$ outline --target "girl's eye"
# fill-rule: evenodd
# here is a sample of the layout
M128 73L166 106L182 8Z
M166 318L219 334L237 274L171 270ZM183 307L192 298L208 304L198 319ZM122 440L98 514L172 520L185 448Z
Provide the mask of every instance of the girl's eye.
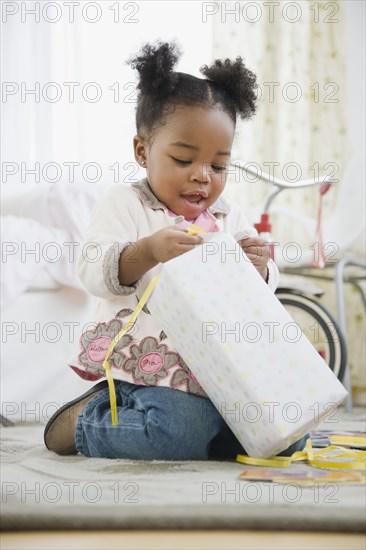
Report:
M187 165L190 164L191 161L183 160L172 157L174 161L178 163L179 164L183 165Z
M225 170L228 168L224 165L211 165L213 170L216 172L220 172ZM173 157L171 158L176 162L181 165L187 165L191 164L191 161L189 160L184 160Z

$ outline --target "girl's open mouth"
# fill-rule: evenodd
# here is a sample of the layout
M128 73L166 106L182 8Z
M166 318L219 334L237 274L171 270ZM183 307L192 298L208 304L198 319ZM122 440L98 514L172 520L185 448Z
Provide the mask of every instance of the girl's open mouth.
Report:
M206 190L195 189L185 194L181 195L181 197L184 201L185 207L185 215L186 219L193 219L200 215L205 208L205 202L208 197L208 194Z
M182 197L190 203L193 204L199 204L202 200L203 197L199 194L191 194L193 195L189 195Z
M185 206L185 211L184 216L188 219L194 219L201 214L204 209L204 197L197 195L190 195L188 196L182 196Z

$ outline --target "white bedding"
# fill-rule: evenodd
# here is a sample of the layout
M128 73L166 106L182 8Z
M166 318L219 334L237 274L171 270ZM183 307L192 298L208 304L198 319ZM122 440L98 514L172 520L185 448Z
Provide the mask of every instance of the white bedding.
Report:
M1 263L2 267L1 290L1 307L6 307L18 296L33 285L35 280L45 272L55 283L81 289L81 285L76 275L76 260L81 248L91 210L97 200L107 189L100 185L93 185L82 183L65 183L59 182L46 187L40 186L26 193L20 193L3 198L1 210Z
M70 256L70 243L82 244L91 209L106 188L98 185L58 183L45 188L41 186L27 193L5 197L2 203L1 311L2 315L1 380L1 413L11 420L38 421L45 422L59 406L87 390L92 384L81 379L67 366L67 362L78 350L78 340L84 325L92 319L94 299L83 290L76 274L76 256ZM58 261L50 261L54 256Z
M11 420L46 422L59 406L87 390L92 384L81 379L67 365L68 359L73 356L78 348L78 341L83 325L91 320L94 299L82 291L65 287L54 290L41 290L27 291L16 298L2 313L1 385L1 413Z

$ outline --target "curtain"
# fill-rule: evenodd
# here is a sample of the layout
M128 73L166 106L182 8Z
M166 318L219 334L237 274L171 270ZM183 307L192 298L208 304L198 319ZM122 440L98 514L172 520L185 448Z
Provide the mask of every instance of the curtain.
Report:
M268 172L291 183L303 179L314 178L318 175L334 174L341 181L349 151L346 123L345 23L346 17L345 2L276 2L233 2L217 3L218 11L214 18L214 56L219 57L231 57L242 56L248 68L257 75L258 89L258 103L257 114L251 119L239 125L239 135L234 146L233 157L252 164L260 171ZM251 178L232 174L227 194L258 216L260 211L259 204L268 190L268 186ZM300 212L315 217L318 203L318 190L285 191L275 202ZM303 231L285 220L274 216L276 241L295 240L302 245L311 243L304 242ZM336 198L336 189L325 196L326 215L332 211Z

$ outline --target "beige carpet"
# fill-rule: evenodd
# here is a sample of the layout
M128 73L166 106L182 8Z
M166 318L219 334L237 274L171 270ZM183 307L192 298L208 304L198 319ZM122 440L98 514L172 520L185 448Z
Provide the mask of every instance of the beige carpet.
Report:
M2 530L91 529L240 529L362 532L365 528L365 486L320 485L316 488L241 481L238 476L245 466L235 462L198 461L178 462L93 459L77 456L60 457L46 450L43 444L43 425L29 423L2 428L1 446L2 456ZM365 409L356 409L352 415L340 412L333 419L335 423L318 426L323 429L340 429L365 430ZM293 463L292 468L301 467Z

